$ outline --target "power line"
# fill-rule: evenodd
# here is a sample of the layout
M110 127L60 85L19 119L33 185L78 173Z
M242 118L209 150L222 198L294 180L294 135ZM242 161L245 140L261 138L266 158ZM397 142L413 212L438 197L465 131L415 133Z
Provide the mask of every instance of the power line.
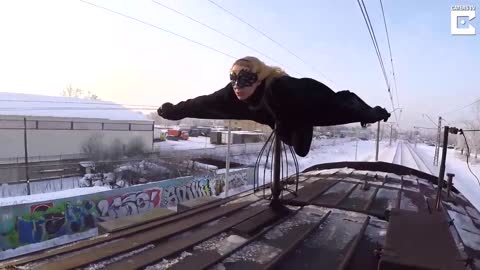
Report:
M171 11L176 13L209 29L233 41L249 49L254 51L277 64L285 66L278 61L251 46L250 46L239 40L230 36L215 28L211 27L211 26L200 21L173 8L166 5L155 0L151 0L155 3ZM293 72L297 73L301 76L305 76L300 73L296 71Z
M269 36L265 33L246 21L225 8L219 4L211 0L208 0L209 2L217 7L226 13L235 18L241 22L245 24L251 28L255 31L268 39L287 52L299 60L304 64L316 72L321 76L327 80L334 84L335 83L331 80L320 71L306 62L306 61L280 43Z
M158 26L142 20L133 17L113 10L84 0L78 0L80 1L98 8L103 9L110 12L118 15L138 22L157 29L170 34L181 38L201 46L203 47L224 55L233 59L237 59L239 58L231 55L231 54L224 52L205 44L199 42L184 36Z
M375 49L380 66L381 67L385 82L389 92L390 90L390 86L385 68L381 54L373 27L369 18L368 12L364 3L363 0L357 0L366 24L368 30L374 47Z
M435 126L437 126L438 129L438 124L433 121L431 118L429 118L431 117L426 114L422 114L422 115L427 117Z
M392 53L389 36L384 10L382 0L380 0L380 4L383 18L386 34L388 45L390 58L392 69L392 77L393 75L395 89L397 101L397 106L400 107L400 105L398 95L398 89L396 79Z
M395 107L393 99L391 92L390 83L389 83L387 75L381 54L373 27L369 18L368 12L364 3L363 0L357 0L365 22L371 38L373 45L375 49L384 78L385 82L387 86L387 92L388 90L390 100L392 104L392 108L395 109ZM398 119L395 110L393 110L397 124L398 126Z
M480 99L477 99L477 100L473 102L461 107L457 109L446 112L443 114L448 114L460 111L473 105L475 105L475 104L480 102Z
M470 172L476 179L479 185L480 185L480 181L478 177L476 175L471 169L469 163L470 151L470 147L469 147L467 139L465 135L462 130L461 134L463 135L467 149L468 152L466 161L467 165L468 168Z

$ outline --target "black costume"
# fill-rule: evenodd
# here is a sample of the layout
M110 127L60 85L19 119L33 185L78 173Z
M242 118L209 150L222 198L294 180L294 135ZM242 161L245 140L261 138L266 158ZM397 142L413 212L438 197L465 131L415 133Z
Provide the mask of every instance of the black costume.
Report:
M288 145L293 145L296 153L302 157L307 155L310 148L314 126L321 126L338 125L356 122L360 122L364 127L367 123L372 123L382 120L386 121L391 116L386 110L377 106L373 108L368 105L355 94L349 91L341 91L336 93L325 85L313 79L307 78L300 79L287 76L283 76L274 80L269 87L265 87L265 79L250 97L243 101L238 99L235 94L231 83L227 84L224 88L209 95L201 96L181 102L176 105L165 103L159 108L158 113L161 117L171 120L179 120L185 118L252 120L262 124L269 125L272 129L276 128L276 133L282 141Z

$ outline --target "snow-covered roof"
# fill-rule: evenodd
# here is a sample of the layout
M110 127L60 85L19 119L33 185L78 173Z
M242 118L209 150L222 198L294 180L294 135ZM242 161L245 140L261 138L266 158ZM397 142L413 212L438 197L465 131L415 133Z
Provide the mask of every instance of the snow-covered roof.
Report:
M17 93L0 92L0 115L19 116L32 116L55 117L78 118L90 118L116 120L145 121L149 120L145 115L109 101L95 100L67 97L38 95Z

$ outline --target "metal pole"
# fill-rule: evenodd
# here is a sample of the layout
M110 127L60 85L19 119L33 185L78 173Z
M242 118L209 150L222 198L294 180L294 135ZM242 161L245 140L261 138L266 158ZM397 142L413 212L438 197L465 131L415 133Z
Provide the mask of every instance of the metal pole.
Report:
M379 151L379 147L380 131L380 121L378 121L377 124L377 133L376 146L376 150L375 161L378 161Z
M453 185L453 177L456 175L452 173L447 173L447 183L448 181L447 188L447 198L451 197L450 196L450 192Z
M24 142L25 160L25 170L27 186L27 194L30 195L31 195L30 185L29 174L28 158L27 139L27 126L26 117L24 117Z
M389 125L391 126L390 139L389 146L391 146L392 142L393 127L393 124Z
M227 143L227 149L226 162L225 181L225 197L228 197L229 187L229 176L230 158L230 148L231 140L230 142L231 134L231 120L229 120L228 123Z
M274 147L273 172L272 187L271 185L272 193L272 205L278 205L280 193L281 192L280 181L280 171L281 153L282 149L281 148L281 141L276 134L274 143L275 143Z
M355 161L357 161L357 157L358 143L358 137L356 138L356 142L355 157Z
M436 166L438 165L439 153L440 144L441 136L441 125L442 117L439 117L438 125L437 140L437 144L436 146L434 158L433 165Z
M440 209L441 195L443 182L445 171L446 158L447 150L448 139L449 127L445 125L444 130L444 136L443 141L442 156L439 173L437 185L438 187L436 199L436 209L438 210Z

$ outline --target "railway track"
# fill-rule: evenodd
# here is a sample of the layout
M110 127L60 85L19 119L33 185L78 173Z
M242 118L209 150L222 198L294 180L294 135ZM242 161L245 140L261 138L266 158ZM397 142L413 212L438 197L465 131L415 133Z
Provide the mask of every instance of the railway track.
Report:
M434 174L433 173L420 156L416 152L414 148L412 147L410 143L404 141L400 141L397 145L397 149L392 162L393 163L405 166L425 172L430 174Z

